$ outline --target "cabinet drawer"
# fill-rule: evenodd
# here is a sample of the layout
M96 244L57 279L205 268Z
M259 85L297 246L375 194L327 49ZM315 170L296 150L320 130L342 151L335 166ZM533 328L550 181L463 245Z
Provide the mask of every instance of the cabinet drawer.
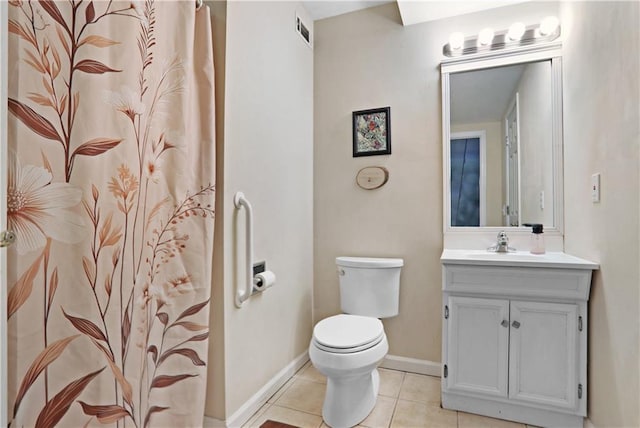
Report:
M487 295L497 295L503 297L529 297L566 299L587 301L589 294L591 271L587 270L540 268L504 267L486 266L443 265L443 290L450 293L457 293Z

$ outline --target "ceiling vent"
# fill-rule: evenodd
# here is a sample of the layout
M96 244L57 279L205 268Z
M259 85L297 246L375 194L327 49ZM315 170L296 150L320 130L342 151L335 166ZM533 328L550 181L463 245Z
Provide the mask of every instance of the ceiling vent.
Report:
M296 31L310 48L313 48L312 36L311 32L308 28L304 23L298 14L296 12Z

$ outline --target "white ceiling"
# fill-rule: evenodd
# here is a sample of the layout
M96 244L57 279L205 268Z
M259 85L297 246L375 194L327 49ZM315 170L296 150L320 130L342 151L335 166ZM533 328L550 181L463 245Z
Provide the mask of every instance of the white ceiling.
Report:
M454 0L442 1L428 0L303 0L303 4L311 17L314 21L388 3L396 2L404 25L408 25L440 19L513 4L532 0Z
M474 12L506 6L532 0L469 0L465 1L459 0L440 1L426 0L397 0L399 10L401 15L402 21L405 26L425 22L466 14Z
M303 0L302 2L305 8L313 20L317 20L335 16L388 3L394 2L396 0L344 0L340 1L326 0Z

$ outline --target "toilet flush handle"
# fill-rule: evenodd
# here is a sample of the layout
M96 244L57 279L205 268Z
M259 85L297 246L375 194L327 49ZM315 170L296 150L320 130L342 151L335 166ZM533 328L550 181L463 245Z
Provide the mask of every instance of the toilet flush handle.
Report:
M339 267L338 271L337 271L340 276L344 276L345 274L345 273L344 269L340 268Z

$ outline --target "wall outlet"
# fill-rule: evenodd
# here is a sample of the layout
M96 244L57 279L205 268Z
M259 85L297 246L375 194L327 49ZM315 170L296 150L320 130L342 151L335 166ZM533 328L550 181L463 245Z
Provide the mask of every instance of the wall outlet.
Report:
M592 175L591 180L591 188L592 202L595 203L599 203L601 198L600 181L600 173L597 173Z

